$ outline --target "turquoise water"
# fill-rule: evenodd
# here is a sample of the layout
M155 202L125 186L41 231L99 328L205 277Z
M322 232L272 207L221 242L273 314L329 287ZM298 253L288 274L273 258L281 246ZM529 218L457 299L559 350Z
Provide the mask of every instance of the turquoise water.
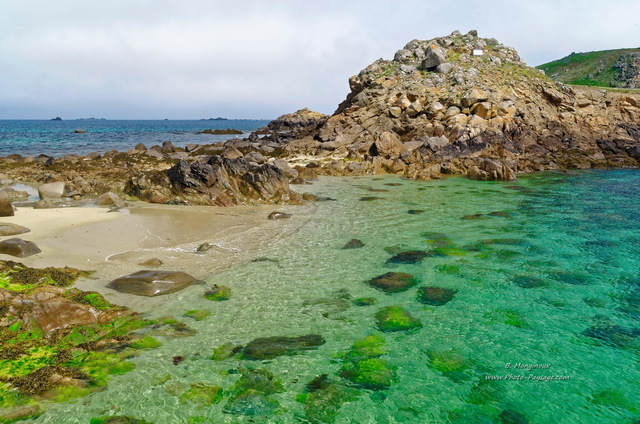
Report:
M533 174L513 182L481 182L458 178L426 182L409 181L394 177L322 178L303 190L334 199L320 202L310 221L292 235L275 241L254 260L209 278L207 282L232 287L232 299L221 303L203 300L201 286L176 294L158 314L179 316L192 308L208 309L212 316L200 321L182 317L198 334L183 339L162 339L164 345L134 359L138 369L113 379L106 390L70 403L54 405L34 423L86 423L95 416L124 415L157 423L296 423L305 422L368 423L632 423L640 417L640 330L640 244L638 240L640 225L640 171L632 170ZM179 400L192 384L218 385L229 392L245 369L265 369L283 381L284 391L267 396L278 405L270 415L228 414L229 394L216 404L201 407ZM384 337L386 353L379 357L395 370L390 387L378 391L360 387L338 375L353 344L371 334ZM307 335L320 334L327 343L305 353L259 361L235 358L211 361L212 350L224 344L243 345L258 337ZM401 306L423 324L415 330L383 333L376 329L376 311L387 306ZM386 294L369 286L364 281L391 271L413 274L421 283L405 292ZM310 405L307 383L323 373L343 397L314 410ZM451 301L439 307L417 302L418 287L433 286L458 290ZM386 262L396 253L413 250L425 251L429 255L415 264ZM376 297L376 306L354 306L352 298ZM342 246L352 238L360 239L365 247L345 250ZM172 356L183 355L185 360L174 366Z
M269 120L73 120L65 121L21 120L0 120L0 156L15 154L36 156L42 154L57 157L69 154L85 155L92 152L104 152L109 150L128 151L140 142L149 147L160 144L164 141L171 141L175 146L182 147L189 143L210 144L224 141L237 136L229 135L195 134L206 129L236 129L244 132L240 137L246 137L250 133L268 124ZM85 133L75 133L75 129L84 129Z

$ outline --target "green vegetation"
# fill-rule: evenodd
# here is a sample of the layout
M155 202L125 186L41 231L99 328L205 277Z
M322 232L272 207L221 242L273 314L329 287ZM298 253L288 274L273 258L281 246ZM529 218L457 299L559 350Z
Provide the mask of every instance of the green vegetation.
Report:
M629 87L629 67L635 55L637 64L639 60L640 48L633 49L623 49L599 51L583 53L573 53L568 56L558 60L537 66L537 68L542 70L554 80L569 84L605 87L616 87L620 88ZM636 66L636 79L639 77Z

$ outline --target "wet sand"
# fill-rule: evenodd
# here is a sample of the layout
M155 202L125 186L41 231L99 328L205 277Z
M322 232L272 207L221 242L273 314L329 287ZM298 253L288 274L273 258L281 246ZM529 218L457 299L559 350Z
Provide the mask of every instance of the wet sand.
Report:
M31 232L16 236L36 243L43 252L27 258L15 258L3 254L0 259L17 261L33 267L66 266L96 271L91 277L79 280L76 286L83 290L93 290L104 294L110 301L143 312L161 305L168 297L146 298L118 293L105 287L112 279L144 269L155 269L139 264L156 257L164 264L156 269L163 270L184 271L208 283L215 282L215 274L231 265L256 258L260 250L276 238L285 237L306 222L313 210L314 206L240 206L229 208L214 207L153 205L141 202L117 211L94 207L47 209L37 210L21 207L14 217L1 218L3 222L10 222L28 227ZM275 210L292 213L291 219L270 220L266 217ZM211 248L199 254L196 250L204 243L209 243Z

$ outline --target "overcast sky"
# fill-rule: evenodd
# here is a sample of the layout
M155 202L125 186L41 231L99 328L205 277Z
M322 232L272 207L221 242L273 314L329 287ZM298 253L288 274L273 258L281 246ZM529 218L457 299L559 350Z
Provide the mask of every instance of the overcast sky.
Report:
M516 49L531 67L563 57L571 53L628 47L640 47L640 2L636 0L492 0L488 1L372 0L99 0L0 0L0 119L34 119L103 117L109 119L195 119L221 116L231 118L273 118L306 106L330 115L348 92L348 78L379 58L392 59L395 52L412 39L430 39L448 34L457 29L464 33L477 28L481 37L492 37Z

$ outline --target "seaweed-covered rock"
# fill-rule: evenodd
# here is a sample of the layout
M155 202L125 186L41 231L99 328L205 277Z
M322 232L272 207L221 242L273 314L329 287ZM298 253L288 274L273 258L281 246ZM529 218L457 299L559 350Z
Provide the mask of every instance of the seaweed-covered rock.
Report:
M339 411L343 404L357 399L359 394L356 389L330 381L325 374L321 384L317 384L318 377L307 385L307 393L298 398L304 403L304 409L307 420L314 423L333 423L337 417Z
M110 417L102 417L92 418L89 424L155 424L145 420L137 419L126 416L112 416Z
M316 334L310 334L305 336L291 337L278 336L254 339L245 346L242 351L243 358L251 360L259 360L272 359L279 356L288 355L293 355L317 348L325 343L324 337Z
M37 245L33 242L24 240L19 238L11 238L0 242L0 254L3 254L22 258L31 256L41 252Z
M415 318L406 310L398 306L390 306L379 310L376 314L375 317L377 321L377 326L381 331L386 332L407 331L422 328L422 324L421 321Z
M379 357L389 352L387 351L385 338L378 334L372 334L359 341L355 342L351 349L343 354L343 365L338 374L361 388L373 390L384 390L389 388L396 380L396 367Z
M346 362L343 366L340 372L340 376L363 388L373 390L384 390L389 388L396 380L396 368L387 361L379 358L370 358L354 362Z
M203 384L191 384L189 390L180 395L179 400L182 403L191 403L200 409L201 408L212 405L221 401L223 396L223 391L221 387L216 385L211 386Z
M520 275L513 277L512 282L517 286L523 288L537 288L544 287L548 285L546 281L542 279L533 276L527 275Z
M362 297L364 298L359 298L355 299L352 301L353 305L358 306L370 306L375 305L379 302L376 298L372 297Z
M418 284L418 280L411 274L399 272L389 272L367 281L367 284L386 293L396 293L405 291Z
M205 291L204 296L205 299L213 301L223 301L231 299L231 289L226 286L219 286L215 283L210 290Z
M421 287L418 292L418 301L424 304L437 306L441 306L451 301L454 297L458 290L453 289L438 287L430 287Z
M143 270L114 280L106 286L119 292L141 296L156 296L169 294L183 289L197 282L195 278L183 272L167 271Z

